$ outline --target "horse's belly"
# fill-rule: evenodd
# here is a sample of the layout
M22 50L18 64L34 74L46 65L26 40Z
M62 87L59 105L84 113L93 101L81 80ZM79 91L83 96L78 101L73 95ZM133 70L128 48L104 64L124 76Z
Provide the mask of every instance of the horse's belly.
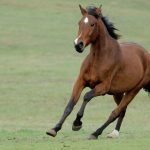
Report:
M116 93L116 92L120 93L122 92L126 92L134 88L139 84L143 77L144 72L143 69L142 65L140 64L134 66L133 67L129 66L123 70L119 71L114 77L111 84L110 91L112 93Z
M124 79L124 78L117 80L117 77L116 80L112 81L111 87L110 88L110 92L113 93L122 93L123 91L123 93L128 91L132 89L138 84L140 80L137 79L137 80L134 79L133 81L131 77L131 79L129 78Z

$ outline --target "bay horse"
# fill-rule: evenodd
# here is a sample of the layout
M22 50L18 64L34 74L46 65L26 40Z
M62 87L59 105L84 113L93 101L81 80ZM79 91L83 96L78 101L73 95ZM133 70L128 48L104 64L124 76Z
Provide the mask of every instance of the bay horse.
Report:
M93 98L97 96L101 96L107 94L113 95L115 101L117 106L112 112L107 120L103 125L90 135L89 139L97 139L99 135L101 135L103 131L107 126L118 118L116 126L112 133L109 134L109 137L118 137L121 125L126 112L127 106L133 99L141 89L143 89L148 92L150 92L150 54L141 46L135 43L120 43L117 41L119 37L115 32L115 28L113 24L108 21L102 14L101 8L94 7L90 7L86 9L79 5L81 12L82 16L83 16L79 23L79 28L78 35L74 42L76 51L82 53L87 46L91 45L89 54L86 57L82 64L79 75L75 83L70 100L67 105L61 118L54 128L47 132L48 135L55 137L60 129L61 129L64 122L67 117L72 111L75 105L78 101L82 91L86 86L92 89L85 94L83 102L80 109L77 114L76 118L72 126L72 130L77 131L81 129L82 125L81 119L83 116L85 108L88 102Z

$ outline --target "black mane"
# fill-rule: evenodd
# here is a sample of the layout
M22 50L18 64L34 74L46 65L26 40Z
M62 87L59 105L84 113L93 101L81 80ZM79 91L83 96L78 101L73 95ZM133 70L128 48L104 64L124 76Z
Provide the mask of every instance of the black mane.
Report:
M94 6L90 6L86 8L89 15L91 15L97 18L97 19L100 18L102 19L100 20L102 20L104 24L107 29L107 30L111 37L117 40L120 38L120 34L119 36L115 31L118 31L118 29L116 29L113 23L109 21L107 17L103 16L102 14L98 15L96 13L96 7Z

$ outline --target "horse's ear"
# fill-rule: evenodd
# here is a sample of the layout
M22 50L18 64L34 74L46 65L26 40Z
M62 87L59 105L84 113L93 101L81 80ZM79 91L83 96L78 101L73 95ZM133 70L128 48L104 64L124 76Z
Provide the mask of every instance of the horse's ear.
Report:
M85 10L79 3L79 7L81 11L81 13L84 17L85 14L87 14L86 8Z
M98 7L101 9L102 8L102 4Z
M99 8L96 8L96 14L99 16L103 15L102 14L102 6L101 4Z

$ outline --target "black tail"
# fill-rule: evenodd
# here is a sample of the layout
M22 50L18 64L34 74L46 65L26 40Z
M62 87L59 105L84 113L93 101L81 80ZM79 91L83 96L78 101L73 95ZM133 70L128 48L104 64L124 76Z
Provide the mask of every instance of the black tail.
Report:
M150 81L148 84L143 87L143 88L146 92L150 93Z

